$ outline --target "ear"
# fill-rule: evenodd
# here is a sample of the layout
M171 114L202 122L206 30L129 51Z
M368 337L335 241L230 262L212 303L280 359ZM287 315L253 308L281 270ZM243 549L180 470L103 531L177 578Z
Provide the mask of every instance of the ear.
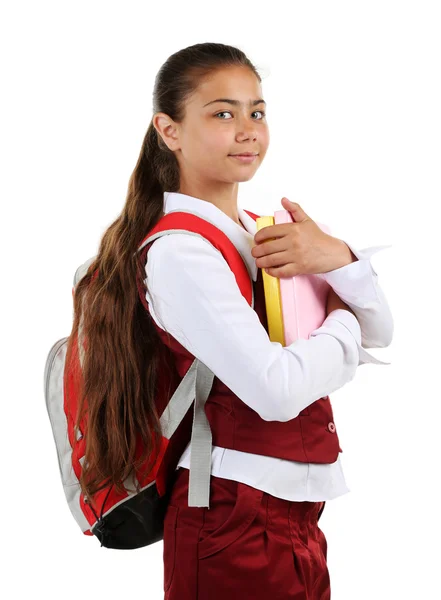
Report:
M180 149L179 142L179 127L166 113L156 113L152 120L153 125L164 143L172 152Z

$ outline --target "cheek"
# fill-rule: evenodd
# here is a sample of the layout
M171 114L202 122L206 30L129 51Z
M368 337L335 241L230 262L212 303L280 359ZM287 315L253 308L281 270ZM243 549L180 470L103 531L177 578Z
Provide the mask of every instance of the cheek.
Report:
M205 135L199 142L199 153L203 162L212 162L215 160L225 157L231 150L232 143L230 137L224 132L213 132L213 135Z
M266 129L262 132L261 139L261 147L265 149L265 153L270 143L270 136L269 131L270 130Z

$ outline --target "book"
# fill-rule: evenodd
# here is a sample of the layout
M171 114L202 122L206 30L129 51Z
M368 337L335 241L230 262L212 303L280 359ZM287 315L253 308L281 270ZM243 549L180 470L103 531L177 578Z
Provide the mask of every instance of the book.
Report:
M277 341L284 346L289 345L298 339L308 339L311 332L322 325L326 317L326 306L330 285L318 274L302 274L287 278L274 277L268 274L262 269L262 276L268 325L268 333L271 341ZM293 222L292 214L286 210L276 210L273 216L263 216L256 219L257 230L272 225ZM330 233L329 227L316 221L317 225L326 233Z
M285 337L280 288L280 279L269 275L262 268L262 276L264 291L265 302L269 337L271 341L275 341L285 345ZM275 224L273 216L263 216L256 219L257 229L258 230Z

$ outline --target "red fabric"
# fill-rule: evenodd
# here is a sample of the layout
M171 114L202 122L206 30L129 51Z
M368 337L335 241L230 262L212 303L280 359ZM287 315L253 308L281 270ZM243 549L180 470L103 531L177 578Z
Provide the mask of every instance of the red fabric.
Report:
M216 377L205 408L212 432L213 445L301 462L331 463L335 461L341 451L334 423L329 397L319 399L300 413L298 417L285 423L264 421L258 414L244 403ZM259 268L257 283L252 282L243 259L229 238L214 225L195 215L183 212L176 212L164 216L150 232L148 236L170 229L184 229L203 236L220 251L234 273L239 290L250 305L254 294L254 307L263 326L268 332L262 276ZM193 411L189 410L171 440L162 439L160 447L147 463L156 461L154 471L146 479L141 468L137 474L142 486L156 478L157 491L162 497L168 488L168 482L173 479L178 460L190 439L193 416ZM193 356L169 334L152 321L169 354L159 373L157 385L157 413L161 415L170 397L194 360ZM73 401L70 411L64 406L68 423L68 435L72 450L73 468L78 479L82 470L80 459L84 456L85 437L77 442L72 428L77 410L75 399L82 374L76 347L73 354L73 362L65 371L64 386L70 388ZM128 494L117 494L114 489L109 496L107 487L93 498L97 514L108 510ZM94 524L96 516L80 494L80 506L90 525ZM143 273L150 242L139 253L140 273ZM145 284L138 279L137 283L141 301L148 311L148 306L145 296ZM81 431L87 433L87 417L81 422ZM246 211L255 220L259 215ZM93 274L92 279L98 276L98 269ZM78 346L78 338L73 343ZM91 535L88 529L84 534ZM87 339L83 344L87 348Z
M251 598L255 600L330 600L330 580L327 564L327 542L318 524L325 502L299 502L283 500L243 483L211 476L210 509L203 507L188 507L189 469L181 468L177 471L164 522L163 556L164 562L164 600L241 600Z
M300 413L298 417L286 422L272 421L265 421L226 386L222 381L215 376L212 389L205 405L206 414L211 428L213 445L236 450L301 462L322 463L332 463L336 461L341 450L333 418L333 413L329 396L318 399ZM184 229L200 233L220 250L235 274L239 289L251 305L251 283L254 288L254 308L263 326L268 331L262 273L259 268L257 282L252 282L243 260L235 247L226 235L212 224L192 214L175 212L164 216L148 235L169 229ZM164 344L171 350L175 366L180 378L184 377L194 358L173 336L163 330L152 321ZM140 253L141 264L144 268L151 243L145 246ZM141 300L147 311L149 307L145 297L145 289L138 284ZM258 216L247 211L254 219Z

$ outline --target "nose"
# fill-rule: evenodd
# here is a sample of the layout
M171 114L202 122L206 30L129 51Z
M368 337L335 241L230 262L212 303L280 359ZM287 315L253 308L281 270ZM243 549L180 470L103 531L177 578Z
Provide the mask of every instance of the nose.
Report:
M254 124L247 125L245 124L239 129L239 134L238 132L237 136L239 140L248 139L256 140L257 136L256 128Z

